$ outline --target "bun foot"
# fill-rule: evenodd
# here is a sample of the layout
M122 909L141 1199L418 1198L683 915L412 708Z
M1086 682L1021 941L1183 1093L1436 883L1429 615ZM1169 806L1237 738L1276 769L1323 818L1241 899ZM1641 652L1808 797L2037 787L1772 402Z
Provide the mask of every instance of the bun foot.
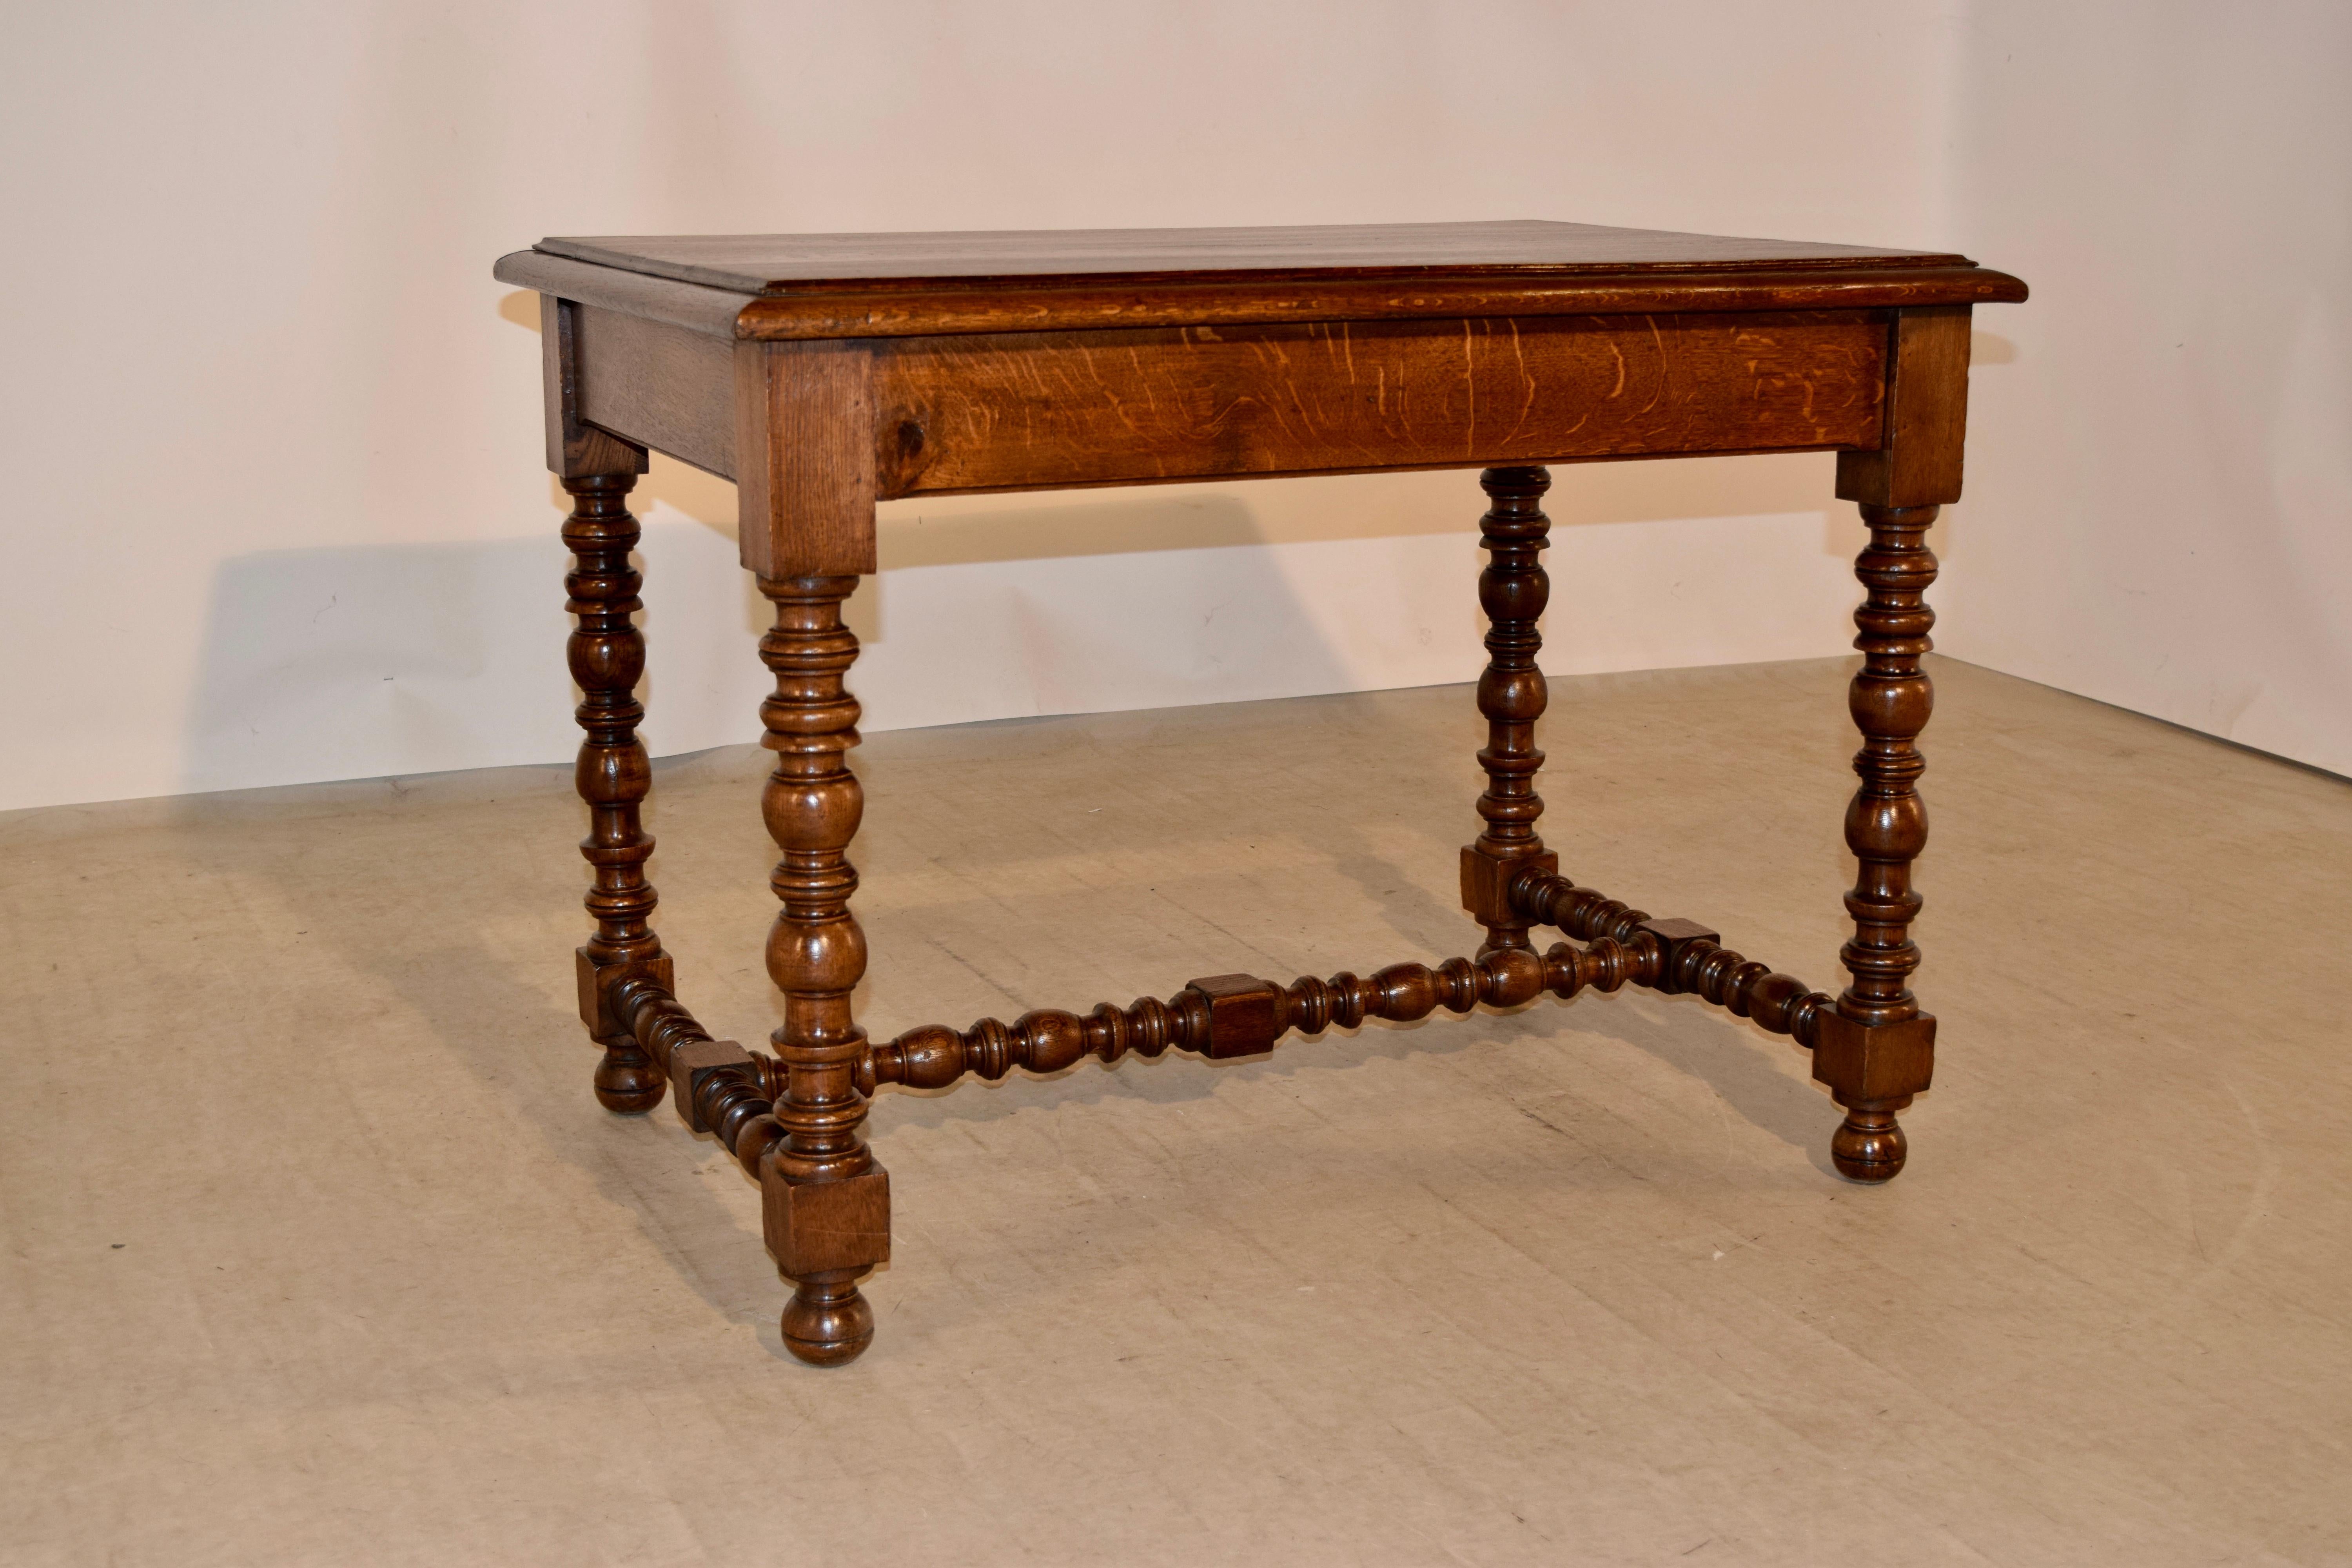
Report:
M870 1345L875 1332L875 1315L856 1283L863 1269L848 1274L802 1279L781 1320L783 1344L798 1360L818 1366L843 1365L856 1359Z
M597 1100L609 1111L625 1114L646 1113L662 1101L667 1082L649 1059L633 1049L625 1054L608 1052L595 1071L593 1081Z
M1837 1170L1852 1181L1879 1184L1892 1179L1903 1169L1907 1154L1907 1139L1894 1115L1898 1104L1853 1104L1831 1142L1831 1152Z

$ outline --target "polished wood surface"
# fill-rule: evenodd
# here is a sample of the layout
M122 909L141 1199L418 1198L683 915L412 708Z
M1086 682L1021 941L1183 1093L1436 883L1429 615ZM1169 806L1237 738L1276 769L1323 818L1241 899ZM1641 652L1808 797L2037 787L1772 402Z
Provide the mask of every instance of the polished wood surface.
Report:
M788 340L1264 322L1663 311L1898 308L2021 300L2023 284L1953 255L1532 221L1524 222L1196 230L1034 231L1006 233L551 238L500 260L498 276L520 286L732 337Z
M1406 278L1581 268L1773 267L1827 264L1932 265L1961 262L1957 255L1835 244L1703 235L1538 220L1338 226L548 238L535 248L597 265L748 293L782 293L803 289L852 287L881 279L911 283L982 280L999 286L1083 276L1159 282L1206 273L1247 272L1290 278L1366 274Z
M1971 305L2023 299L2023 285L1952 256L1529 223L1233 231L560 240L501 260L498 276L542 291L549 464L572 496L571 601L595 934L577 956L583 1018L604 1050L594 1088L612 1110L644 1110L674 1084L680 1118L722 1142L763 1187L766 1238L794 1293L782 1319L784 1346L807 1363L839 1365L866 1349L876 1320L859 1283L889 1256L889 1187L861 1131L872 1093L1180 1050L1215 1059L1262 1053L1285 1036L1639 986L1715 1004L1802 1047L1844 1115L1830 1142L1836 1169L1862 1184L1892 1178L1908 1152L1897 1115L1930 1083L1936 1024L1913 996L1914 861L1927 840L1917 740L1929 714L1927 529L1960 491ZM1278 984L1243 973L1198 978L1167 997L866 1039L851 1007L867 963L847 853L862 816L845 599L875 564L874 507L890 496L1435 467L1482 468L1480 602L1488 621L1477 837L1460 852L1463 904L1485 933L1475 956ZM1834 998L1726 946L1707 925L1652 916L1570 880L1538 832L1546 491L1551 462L1787 449L1835 450L1838 489L1869 524L1851 711L1863 738L1845 835L1856 860L1845 989ZM777 616L760 649L777 683L761 713L776 763L762 809L780 852L767 966L784 1003L771 1057L712 1037L681 1003L656 936L640 808L649 778L634 692L644 664L626 496L651 447L737 481L743 558ZM1537 925L1570 939L1536 950Z
M1887 342L1886 322L1860 313L1452 320L896 339L874 351L879 496L1494 464L1671 453L1870 447L1878 445Z
M866 939L847 904L858 879L845 854L863 815L862 786L846 763L860 708L844 684L859 646L841 620L842 603L857 584L855 576L760 580L760 590L774 604L775 624L759 647L777 686L761 711L776 763L761 803L769 832L782 853L770 881L782 904L766 945L767 972L783 997L784 1017L772 1037L787 1079L772 1111L785 1134L761 1163L767 1238L795 1293L782 1318L782 1335L794 1354L815 1364L832 1364L856 1358L872 1339L875 1321L856 1281L888 1256L888 1184L861 1134L866 1101L854 1085L867 1039L852 1017L851 994L866 969Z
M655 843L643 827L640 806L650 790L650 762L636 731L645 712L634 696L645 664L645 640L634 623L641 579L629 562L641 532L625 503L635 475L623 472L566 476L562 481L574 500L562 533L577 563L567 578L567 609L576 617L568 649L569 671L583 695L575 717L584 733L574 771L578 793L589 808L592 830L580 847L593 874L585 902L596 932L577 953L583 1020L605 1052L593 1080L598 1099L611 1110L647 1110L662 1097L664 1080L608 1003L612 984L636 973L668 981L668 964L649 922L658 899L644 870Z
M1476 754L1488 783L1475 805L1483 830L1463 851L1462 878L1465 906L1487 930L1480 952L1529 947L1527 921L1510 900L1509 888L1523 869L1555 868L1537 828L1544 804L1535 786L1544 754L1535 744L1535 727L1547 707L1547 687L1537 658L1542 644L1538 624L1549 603L1549 579L1539 558L1548 542L1549 521L1540 508L1550 477L1542 467L1488 468L1480 479L1491 503L1481 521L1480 543L1490 558L1478 581L1478 598L1489 624L1485 644L1489 658L1476 688L1476 702L1488 728L1487 744Z

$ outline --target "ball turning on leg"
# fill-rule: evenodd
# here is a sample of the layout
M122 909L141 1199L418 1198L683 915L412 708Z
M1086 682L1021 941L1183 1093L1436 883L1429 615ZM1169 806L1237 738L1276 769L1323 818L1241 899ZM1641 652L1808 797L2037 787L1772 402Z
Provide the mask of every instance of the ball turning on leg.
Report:
M1831 1154L1838 1172L1858 1183L1881 1184L1890 1180L1902 1170L1907 1154L1907 1140L1894 1113L1910 1098L1898 1102L1845 1102L1847 1113L1832 1139Z
M864 1269L802 1279L783 1312L781 1324L783 1343L793 1356L807 1363L822 1366L843 1365L854 1360L870 1345L875 1332L875 1314L856 1283Z

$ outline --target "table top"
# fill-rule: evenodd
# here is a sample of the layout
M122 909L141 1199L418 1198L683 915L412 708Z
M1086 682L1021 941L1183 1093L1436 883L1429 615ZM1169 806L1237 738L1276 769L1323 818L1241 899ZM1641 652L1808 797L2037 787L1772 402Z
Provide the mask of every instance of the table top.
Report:
M499 278L548 292L739 338L785 339L1418 317L1914 307L2022 300L2024 285L1952 253L1701 235L1543 221L1356 226L869 234L552 237L499 262Z
M908 286L994 283L1014 287L1069 279L1108 281L1318 279L1376 275L1388 279L1564 275L1598 270L1758 269L1864 265L1908 267L1967 265L1961 256L1834 244L1723 237L1532 220L1521 221L1304 226L547 238L535 247L540 252L741 293L769 295L888 282Z

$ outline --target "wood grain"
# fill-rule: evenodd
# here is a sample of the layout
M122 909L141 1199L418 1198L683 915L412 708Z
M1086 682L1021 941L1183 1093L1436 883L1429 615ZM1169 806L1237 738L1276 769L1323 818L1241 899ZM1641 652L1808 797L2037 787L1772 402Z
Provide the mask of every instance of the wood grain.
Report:
M1472 466L1654 453L1877 447L1887 337L1884 321L1860 313L1463 321L896 340L876 347L879 495L1401 468Z
M863 793L845 755L857 742L858 704L844 686L859 645L841 618L842 603L857 584L855 575L812 576L759 584L775 607L775 626L761 640L761 658L775 678L775 693L762 704L763 743L777 758L762 797L762 816L782 855L770 881L782 905L770 933L765 963L784 1000L783 1021L771 1036L787 1080L771 1112L784 1131L761 1162L766 1233L783 1275L797 1284L782 1321L784 1343L801 1360L827 1366L853 1360L871 1342L875 1321L856 1285L862 1275L888 1258L887 1180L860 1131L867 1108L854 1081L868 1041L853 1019L852 994L866 965L866 939L847 904L858 879L845 853L863 816Z
M1822 1027L1813 1071L1848 1111L1831 1148L1838 1169L1857 1181L1885 1182L1901 1170L1908 1147L1895 1115L1930 1085L1936 1020L1922 1012L1907 983L1920 958L1909 931L1924 902L1912 885L1911 868L1927 840L1927 814L1916 784L1927 763L1916 742L1932 713L1934 688L1923 666L1935 617L1923 598L1939 566L1923 540L1939 508L1864 505L1860 509L1872 538L1854 563L1866 597L1854 615L1864 662L1851 683L1848 709L1864 740L1852 764L1862 782L1845 814L1845 837L1857 860L1857 881L1844 900L1855 931L1840 952L1852 978Z
M761 339L860 338L1166 326L1609 314L1853 310L2010 301L2023 298L2023 286L2006 275L1966 265L1916 268L1881 267L1719 272L1675 270L1466 278L1263 279L1248 274L1169 282L1064 280L1006 290L984 284L865 287L746 298L734 329L738 336Z
M1538 220L1453 223L1076 230L1035 230L547 238L535 247L541 252L727 290L755 293L888 279L914 283L981 279L1003 288L1022 281L1092 276L1159 280L1234 271L1302 279L1333 272L1454 275L1581 268L1877 264L1912 266L1959 263L1958 255L1817 242L1716 236Z
M1534 222L1206 230L1052 231L952 234L551 238L499 260L496 275L512 283L719 335L778 340L1484 316L1889 308L2022 300L2023 283L1948 254Z
M682 326L699 333L730 340L736 336L736 320L751 298L531 250L506 254L493 266L495 279L549 296L593 304L602 309Z
M583 390L577 349L578 321L583 307L551 295L541 295L542 381L546 464L560 479L610 474L640 474L647 471L647 455L643 443L633 443L586 423L582 413Z
M1489 623L1485 643L1489 659L1476 688L1477 705L1487 724L1487 743L1476 755L1488 784L1475 805L1483 830L1461 853L1465 906L1487 928L1480 956L1494 949L1528 949L1528 923L1509 901L1507 889L1521 867L1538 862L1547 869L1558 863L1546 850L1537 827L1544 804L1535 786L1544 754L1535 744L1536 724L1547 707L1548 689L1537 658L1542 643L1538 625L1549 601L1549 578L1539 558L1548 542L1549 521L1540 507L1551 478L1541 466L1487 468L1479 480L1491 503L1481 521L1480 544L1490 555L1478 584L1480 605Z
M1966 305L1901 310L1894 322L1883 449L1843 452L1838 461L1837 496L1868 505L1905 507L1949 504L1959 500L1962 483L1971 313Z
M612 985L632 975L651 975L668 985L670 964L649 921L658 898L645 870L656 841L644 828L640 807L650 789L651 762L636 730L645 714L635 695L645 666L645 638L634 624L642 580L629 562L641 532L625 503L635 475L620 473L566 476L562 482L574 500L562 534L576 561L566 579L568 610L576 619L567 647L569 672L583 694L574 717L584 733L575 764L576 791L589 808L590 832L579 847L593 875L584 903L597 929L576 955L583 1018L605 1052L594 1076L595 1094L607 1109L623 1113L647 1110L661 1099L666 1080L609 1005Z
M499 263L499 277L542 291L550 460L572 495L574 645L597 932L578 958L583 1017L606 1049L596 1089L614 1110L644 1110L675 1083L680 1116L721 1141L762 1184L764 1234L794 1292L781 1326L791 1354L826 1366L856 1359L875 1333L860 1280L890 1257L890 1183L863 1137L868 1096L882 1083L920 1088L1180 1048L1215 1059L1263 1052L1285 1034L1639 985L1702 998L1802 1044L1845 1115L1830 1145L1838 1170L1864 1183L1893 1177L1907 1155L1897 1115L1930 1081L1936 1024L1913 997L1912 863L1927 838L1916 738L1928 715L1926 528L1960 489L1970 306L2024 298L2023 284L1952 256L1552 225L1504 224L1310 229L556 241ZM875 565L874 507L887 496L1447 467L1486 468L1480 600L1488 620L1482 834L1460 856L1464 903L1486 933L1475 956L1279 984L1240 973L1197 979L1169 999L915 1030L874 1047L853 1016L866 942L850 907L862 793L845 756L857 739L843 601ZM1801 448L1837 450L1839 488L1870 524L1851 710L1864 739L1845 836L1857 859L1844 993L1834 999L1726 947L1707 926L1653 917L1568 880L1538 835L1545 468L1549 462ZM761 652L777 684L761 712L777 762L761 805L780 852L767 968L784 998L772 1058L711 1037L672 994L669 960L653 932L641 805L649 781L633 691L643 663L626 492L650 446L739 481L744 559L777 613ZM1533 949L1538 922L1587 944Z
M733 351L733 396L740 556L744 566L762 578L871 574L877 569L875 541L876 422L871 356L861 343L811 342L784 343L741 342Z
M583 422L661 451L724 479L735 477L734 348L731 342L668 323L583 305L571 305L579 374L578 415Z

